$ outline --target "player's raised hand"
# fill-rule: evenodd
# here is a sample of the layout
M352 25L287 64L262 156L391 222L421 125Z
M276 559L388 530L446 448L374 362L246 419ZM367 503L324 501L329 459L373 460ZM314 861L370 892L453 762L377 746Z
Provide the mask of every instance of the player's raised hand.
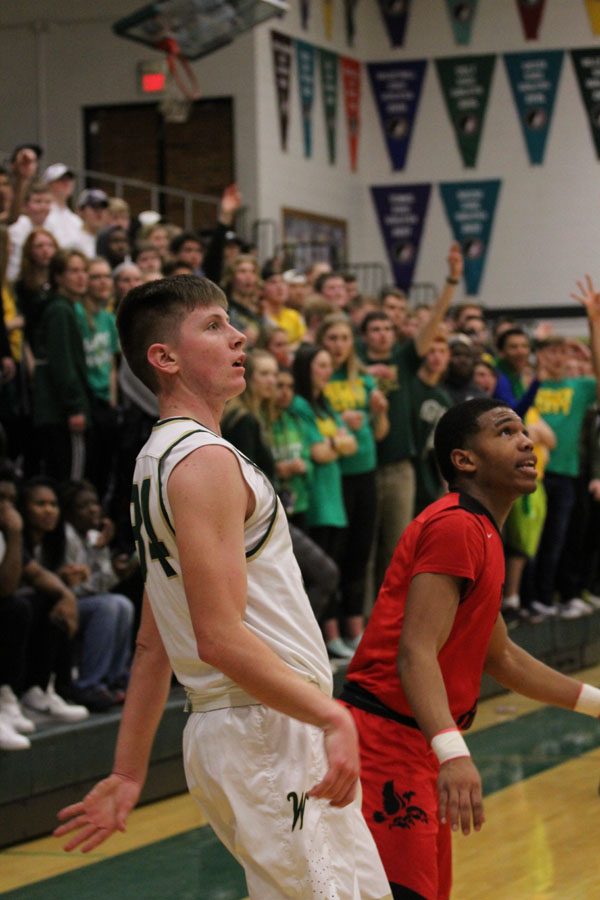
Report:
M336 703L337 711L333 721L324 728L325 749L329 766L324 778L309 791L309 796L329 800L331 805L337 807L344 807L353 801L356 795L360 766L357 731L351 714L340 704Z
M587 273L584 281L579 280L576 282L579 293L571 293L571 298L582 304L586 310L589 321L600 324L600 292L596 291L590 276Z
M467 756L451 759L441 765L438 780L439 817L442 824L449 823L453 831L457 831L460 827L465 835L470 834L471 820L475 831L479 831L484 822L481 781L479 774L471 758Z
M112 774L100 782L84 797L83 801L68 806L59 811L58 818L63 824L59 825L53 833L57 838L74 832L73 837L63 846L67 852L79 848L84 852L88 852L96 848L116 831L125 831L127 817L139 798L142 786L132 779L122 775Z

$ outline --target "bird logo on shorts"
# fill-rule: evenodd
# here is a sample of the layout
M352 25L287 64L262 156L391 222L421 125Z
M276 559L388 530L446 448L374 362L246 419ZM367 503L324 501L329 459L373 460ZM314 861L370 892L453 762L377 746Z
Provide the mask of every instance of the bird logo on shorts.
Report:
M428 815L422 808L409 802L415 796L415 791L408 791L398 794L395 789L393 779L384 783L382 794L384 812L377 811L373 814L373 818L376 823L387 823L390 829L396 827L406 829L410 828L418 822L428 823Z

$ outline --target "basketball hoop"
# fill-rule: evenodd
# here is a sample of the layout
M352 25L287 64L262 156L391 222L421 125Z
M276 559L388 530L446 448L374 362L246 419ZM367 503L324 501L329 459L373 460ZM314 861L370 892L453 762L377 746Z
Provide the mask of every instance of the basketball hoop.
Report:
M164 39L157 44L157 49L161 49L166 53L168 70L173 80L185 98L192 102L200 98L200 89L198 81L190 63L182 54L178 41L174 37L169 37Z
M172 37L167 37L157 43L157 48L165 51L167 66L167 76L164 95L159 104L159 109L166 122L182 124L188 120L193 102L200 98L200 89L198 81L190 63L182 54L177 40Z
M113 29L116 34L165 52L167 57L168 73L164 96L159 105L162 114L168 122L186 122L193 102L201 96L198 81L189 61L203 57L231 43L236 37L275 16L284 15L289 9L288 0L156 0L114 24Z
M232 42L236 37L275 16L282 16L290 10L288 0L156 0L115 23L112 28L116 34L126 38L170 53L170 41L174 41L178 61L182 58L187 60L201 58ZM188 81L186 92L190 90Z

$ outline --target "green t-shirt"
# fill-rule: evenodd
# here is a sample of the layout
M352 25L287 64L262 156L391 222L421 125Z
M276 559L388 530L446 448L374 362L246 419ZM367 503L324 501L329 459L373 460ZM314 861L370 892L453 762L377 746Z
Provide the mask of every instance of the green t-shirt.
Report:
M582 428L587 408L596 401L596 379L592 377L579 377L556 380L546 380L542 382L536 394L535 407L543 418L552 429L556 437L556 446L551 452L545 471L550 473L575 477L580 473L580 444Z
M289 461L302 458L306 465L306 472L302 474L296 474L285 480L280 479L276 474L274 481L276 490L281 498L288 515L306 513L309 507L310 482L312 477L313 464L310 458L310 442L306 432L306 427L298 416L288 409L281 412L279 416L271 425L272 452L276 462Z
M119 344L114 315L106 310L102 309L90 316L81 303L75 303L75 311L78 325L83 341L89 387L94 395L108 402L110 398L110 376L115 355L119 350Z
M346 527L348 523L343 499L341 471L338 460L327 463L317 463L313 461L313 472L309 487L309 503L307 513L307 523L309 527L320 526ZM305 426L310 446L334 436L343 423L333 410L331 415L324 413L318 415L310 404L303 397L295 396L289 410L297 415Z
M407 459L414 458L416 450L412 424L412 413L410 397L410 387L413 378L421 363L413 340L408 340L394 348L391 356L385 360L374 360L367 355L362 359L368 365L384 364L392 370L392 378L378 378L376 382L387 398L389 405L388 414L390 425L388 435L376 444L377 454L377 462L379 466Z
M363 414L360 428L352 432L358 444L357 450L353 455L340 458L340 467L343 475L363 474L374 470L376 466L376 446L370 418L370 396L376 385L375 379L368 375L362 373L354 382L348 379L344 368L335 371L325 388L325 394L333 409L340 414L348 410L357 410Z

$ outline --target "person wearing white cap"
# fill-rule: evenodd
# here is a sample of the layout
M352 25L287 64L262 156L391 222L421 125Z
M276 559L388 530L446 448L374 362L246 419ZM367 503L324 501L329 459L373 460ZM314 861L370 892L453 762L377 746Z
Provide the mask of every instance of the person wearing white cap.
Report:
M77 201L77 210L83 224L76 241L74 247L84 252L89 259L94 258L97 253L96 243L99 233L108 225L108 207L109 201L108 196L103 190L93 188L83 190L80 194Z
M55 163L46 168L42 176L42 181L47 184L52 197L52 206L44 226L52 233L61 247L71 247L76 244L83 228L82 220L70 209L68 202L75 188L75 177L73 171L63 163Z

